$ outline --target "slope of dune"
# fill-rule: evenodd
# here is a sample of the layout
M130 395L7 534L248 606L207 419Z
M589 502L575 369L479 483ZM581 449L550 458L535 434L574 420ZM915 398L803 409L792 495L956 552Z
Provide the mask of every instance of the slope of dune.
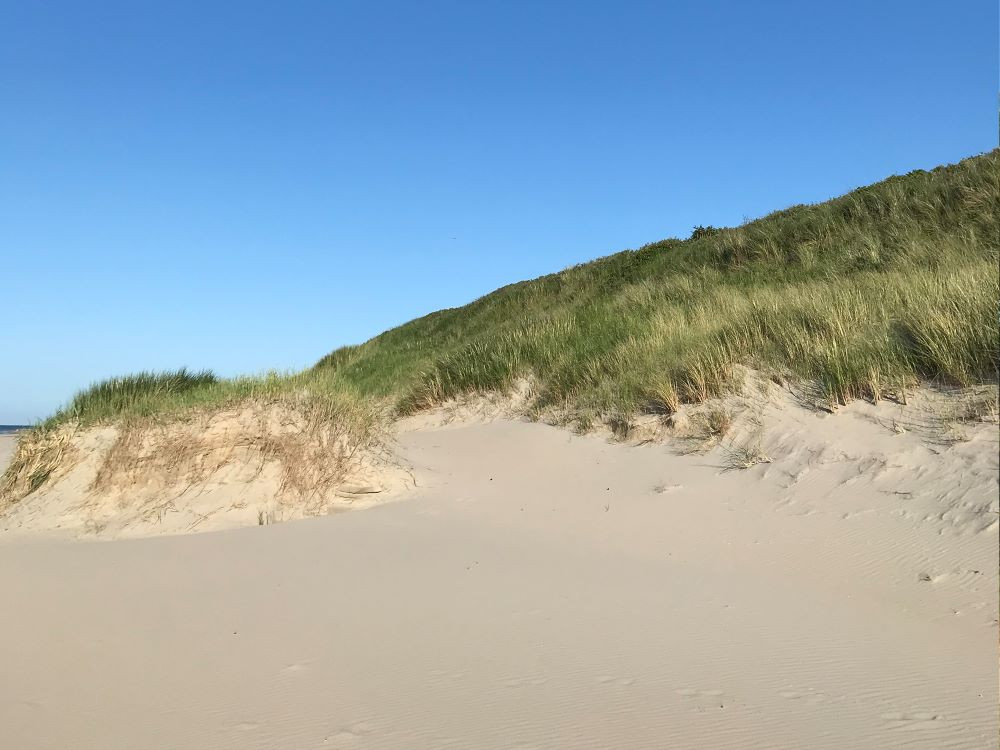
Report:
M22 497L0 503L0 533L11 535L40 533L108 538L201 532L250 525L261 525L367 507L390 499L412 485L410 474L397 464L378 427L366 436L347 429L340 423L287 404L254 405L195 415L174 422L91 426L85 429L68 425L45 436L45 442L23 446L20 457L29 465L33 447L39 456L58 450L58 458L41 486Z

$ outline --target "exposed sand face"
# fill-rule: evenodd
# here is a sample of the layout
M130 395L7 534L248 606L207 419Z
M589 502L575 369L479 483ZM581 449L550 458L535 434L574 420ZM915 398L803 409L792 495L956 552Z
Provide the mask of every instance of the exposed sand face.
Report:
M284 407L270 406L198 415L172 424L144 424L136 428L101 426L83 430L67 429L56 437L63 443L63 459L43 487L7 506L0 501L0 533L112 539L209 531L272 523L363 508L391 499L413 486L411 476L388 455L379 441L359 447L334 428L327 429Z
M16 446L17 436L12 434L0 435L0 473L4 470L9 463Z
M585 747L772 748L995 748L997 733L997 426L967 425L963 441L936 440L889 405L854 405L837 416L821 416L787 403L766 408L761 449L773 462L727 472L724 451L682 456L663 443L629 447L536 424L502 422L431 427L416 419L400 437L400 450L418 481L412 500L334 517L217 533L102 543L12 540L0 545L0 581L6 604L0 623L0 745L37 748ZM737 446L754 430L746 414L734 431Z

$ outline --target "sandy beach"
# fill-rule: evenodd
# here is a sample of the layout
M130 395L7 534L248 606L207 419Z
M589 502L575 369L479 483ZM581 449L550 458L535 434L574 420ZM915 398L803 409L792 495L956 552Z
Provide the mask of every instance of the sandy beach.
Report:
M0 745L21 748L650 748L994 748L997 735L997 426L971 426L962 441L944 445L886 426L891 407L857 403L834 417L787 407L768 416L770 462L745 471L725 470L719 450L685 456L659 442L635 447L526 422L412 420L400 431L398 449L418 484L406 499L358 512L229 531L104 542L15 535L0 543L0 583L6 595L0 625Z
M0 369L0 750L1000 750L1000 150L996 102L997 6L985 3L802 4L688 3L9 3L2 17L10 54L3 79L3 365Z

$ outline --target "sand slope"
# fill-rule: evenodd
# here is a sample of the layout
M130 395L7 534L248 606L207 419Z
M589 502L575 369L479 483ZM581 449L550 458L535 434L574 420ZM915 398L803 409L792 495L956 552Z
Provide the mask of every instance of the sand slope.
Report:
M217 533L97 543L16 538L0 544L4 614L0 621L0 746L23 748L607 748L988 748L997 739L997 426L967 425L963 441L934 440L911 423L903 434L892 407L858 404L833 417L783 404L768 408L763 448L774 462L728 472L723 450L682 456L670 445L623 446L537 424L502 422L411 428L398 439L419 484L411 500L356 513ZM754 424L740 422L733 437L739 440Z
M61 457L41 487L11 502L0 496L0 534L7 536L23 534L111 539L200 532L259 525L365 508L388 500L412 487L412 480L379 439L358 444L337 423L281 404L254 405L193 415L171 422L77 428L67 424L50 439L60 445Z
M6 468L15 450L17 438L17 434L5 434L0 436L0 471Z

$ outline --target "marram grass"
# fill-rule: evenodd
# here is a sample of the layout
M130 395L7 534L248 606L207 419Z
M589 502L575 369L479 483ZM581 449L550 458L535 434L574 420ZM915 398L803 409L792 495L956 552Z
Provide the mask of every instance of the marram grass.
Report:
M363 344L337 349L304 373L225 380L206 373L144 373L94 384L45 424L110 422L128 416L166 416L290 393L385 404L405 413L462 394L503 390L525 376L534 382L540 404L566 408L591 418L644 409L671 411L683 402L703 400L732 388L740 365L813 382L832 404L860 397L874 399L921 381L964 385L997 381L1000 224L1000 150L955 164L892 178L821 204L788 208L732 229L698 228L688 240L670 239L503 288L463 307L436 312L384 333Z

